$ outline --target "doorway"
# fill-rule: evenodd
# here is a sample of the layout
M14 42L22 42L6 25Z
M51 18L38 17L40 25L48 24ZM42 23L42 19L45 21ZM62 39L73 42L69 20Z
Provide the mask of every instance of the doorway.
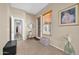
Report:
M23 30L22 26L23 28L22 24L22 20L20 20L16 19L15 21L14 19L14 39L19 40L23 38L22 33L22 28Z
M38 37L41 37L41 29L40 31L41 27L40 24L41 26L41 20L39 16L37 20L38 24Z
M10 28L11 34L11 40L19 40L23 39L23 19L16 17L11 16L11 30Z

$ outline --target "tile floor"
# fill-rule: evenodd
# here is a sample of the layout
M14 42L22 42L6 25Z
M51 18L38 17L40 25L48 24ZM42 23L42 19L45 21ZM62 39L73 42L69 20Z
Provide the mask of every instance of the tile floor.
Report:
M17 55L63 55L65 53L59 50L54 47L50 46L47 46L47 47L41 44L40 41L38 41L33 39L29 40L31 39L27 40L21 40L17 41Z

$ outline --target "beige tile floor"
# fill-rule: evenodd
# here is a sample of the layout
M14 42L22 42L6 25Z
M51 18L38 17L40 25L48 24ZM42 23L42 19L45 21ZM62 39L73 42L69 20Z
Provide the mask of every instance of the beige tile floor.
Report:
M63 52L59 50L54 47L50 46L47 46L47 47L41 44L40 41L39 41L32 39L30 40L21 40L17 41L17 55L63 55L64 53Z

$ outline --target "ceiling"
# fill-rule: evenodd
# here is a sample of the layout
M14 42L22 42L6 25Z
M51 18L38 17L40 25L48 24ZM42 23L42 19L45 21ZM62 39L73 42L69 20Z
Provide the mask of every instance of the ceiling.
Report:
M25 11L31 14L34 14L35 15L39 12L45 7L49 4L47 3L12 3L11 6Z

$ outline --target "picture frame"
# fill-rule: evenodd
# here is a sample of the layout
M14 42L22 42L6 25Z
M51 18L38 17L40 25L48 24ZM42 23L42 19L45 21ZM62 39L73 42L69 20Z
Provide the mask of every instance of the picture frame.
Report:
M51 24L44 24L43 27L43 34L46 35L50 35L50 30L51 32L50 28L51 30L50 25Z
M49 10L49 11L43 14L42 19L42 34L45 35L51 35L51 24L52 14L52 10Z
M59 12L59 24L62 25L78 25L79 23L78 19L78 15L79 11L78 12L79 7L78 9L78 4L76 4L74 5L69 7L61 10Z

